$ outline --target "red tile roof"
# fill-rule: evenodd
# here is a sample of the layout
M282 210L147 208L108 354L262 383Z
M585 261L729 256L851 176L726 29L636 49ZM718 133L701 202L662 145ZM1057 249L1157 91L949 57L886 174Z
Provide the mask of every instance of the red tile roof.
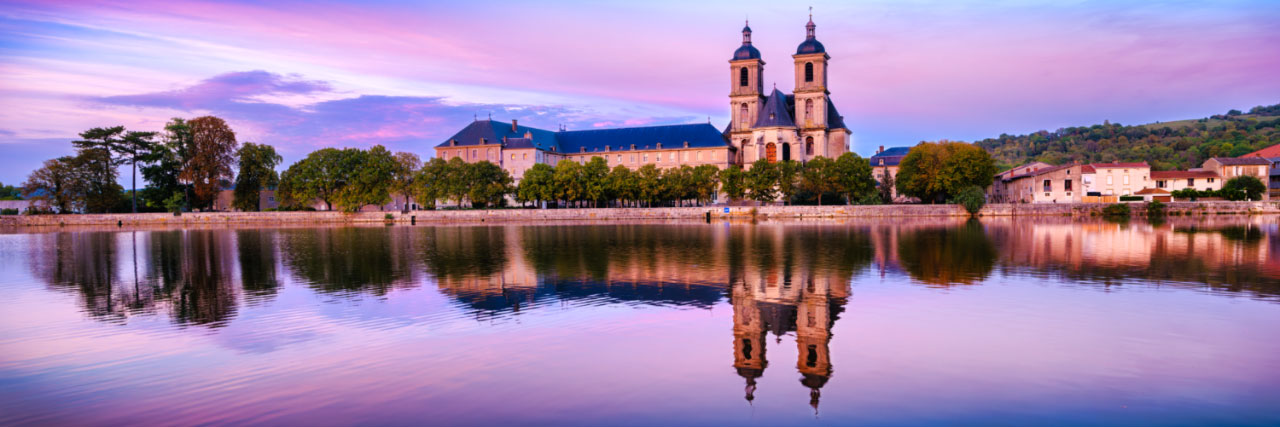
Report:
M1109 168L1144 168L1149 166L1146 162L1132 163L1127 163L1114 162L1110 163L1094 163L1089 165L1096 169Z
M1211 171L1151 171L1151 179L1173 179L1196 178L1217 178L1220 176L1216 173Z
M1137 195L1141 195L1154 194L1159 195L1172 194L1168 191L1163 189L1155 188L1145 188L1133 194Z
M1280 157L1280 144L1276 144L1259 150L1257 151L1240 156L1238 156L1239 158L1254 157L1272 158L1276 157Z

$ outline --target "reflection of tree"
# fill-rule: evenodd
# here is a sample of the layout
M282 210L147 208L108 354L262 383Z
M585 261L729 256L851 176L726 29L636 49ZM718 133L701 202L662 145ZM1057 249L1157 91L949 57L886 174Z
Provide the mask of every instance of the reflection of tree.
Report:
M978 220L971 220L965 224L957 227L941 227L907 231L903 230L899 238L898 249L898 258L904 269L915 279L930 285L947 286L959 284L971 284L984 280L992 270L997 258L997 251Z
M370 228L349 227L296 230L280 230L285 263L298 278L316 289L326 292L367 291L381 295L396 286L409 284L412 274L412 263L408 233L410 229L400 228Z
M236 231L236 237L241 283L242 288L247 295L255 297L263 297L274 295L279 284L277 279L275 233L254 229Z
M520 231L524 258L540 277L593 279L598 280L615 279L624 274L630 279L642 282L659 282L687 267L713 265L715 256L711 231L707 226L633 224L629 225L610 224L584 227L580 226L526 227Z
M234 266L230 254L232 243L230 232L200 230L183 232L180 251L163 251L168 254L177 254L181 257L178 262L181 267L176 294L172 296L174 318L184 323L221 325L232 317L236 309L236 298L232 280ZM173 263L167 259L164 263Z
M429 273L435 276L456 279L472 277L483 277L501 273L507 264L505 227L464 226L462 227L427 227L414 230L417 241L417 249L426 266Z
M117 253L116 235L111 233L85 232L40 234L36 238L38 242L31 260L32 273L56 289L75 292L81 296L85 311L91 316L97 318L121 317L127 314L130 296L120 294L125 290L116 288L122 286L115 260Z

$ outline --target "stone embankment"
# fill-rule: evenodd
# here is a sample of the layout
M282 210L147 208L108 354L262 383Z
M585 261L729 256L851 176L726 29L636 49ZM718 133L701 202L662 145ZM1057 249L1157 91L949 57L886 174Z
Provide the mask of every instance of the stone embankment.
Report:
M232 225L291 225L400 222L519 222L625 220L692 220L719 219L884 218L937 217L964 217L968 214L958 205L882 205L878 206L773 206L751 207L615 208L585 209L514 209L417 211L404 214L397 212L370 212L352 213L330 212L222 212L188 213L177 216L165 213L8 216L0 216L0 226L59 226L82 225L170 226L177 227L227 224ZM980 214L985 217L1048 216L1063 217L1100 215L1106 204L994 204L984 207ZM1280 214L1280 202L1175 202L1166 204L1168 214L1174 216ZM1132 204L1134 215L1141 215L1143 204Z

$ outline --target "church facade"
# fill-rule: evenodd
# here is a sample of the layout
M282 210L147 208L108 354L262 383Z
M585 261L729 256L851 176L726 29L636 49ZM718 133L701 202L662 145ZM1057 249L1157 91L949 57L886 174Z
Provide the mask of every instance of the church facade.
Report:
M848 151L850 133L831 100L827 85L829 56L815 34L815 26L810 15L805 38L794 55L795 92L786 95L774 86L768 94L764 92L764 62L759 50L752 46L750 26L742 28L743 42L729 61L730 83L729 98L731 121L722 131L708 123L574 131L566 130L551 131L519 125L517 121L476 120L435 147L435 157L443 159L459 158L468 162L488 161L500 165L518 181L534 163L555 164L563 160L585 163L593 158L603 158L611 168L620 165L635 169L651 163L660 168L711 164L722 169L736 164L748 169L756 160L804 162L819 156L834 158Z

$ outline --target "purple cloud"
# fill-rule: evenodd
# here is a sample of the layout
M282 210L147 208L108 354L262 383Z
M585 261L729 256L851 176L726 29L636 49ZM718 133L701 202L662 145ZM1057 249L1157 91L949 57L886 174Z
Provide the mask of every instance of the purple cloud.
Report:
M107 104L129 106L172 108L184 110L206 109L230 103L240 103L250 100L253 96L280 94L308 94L326 92L333 90L327 82L304 80L298 75L282 75L260 70L235 72L218 75L186 88L170 91L134 95L114 96L97 98L96 101Z

